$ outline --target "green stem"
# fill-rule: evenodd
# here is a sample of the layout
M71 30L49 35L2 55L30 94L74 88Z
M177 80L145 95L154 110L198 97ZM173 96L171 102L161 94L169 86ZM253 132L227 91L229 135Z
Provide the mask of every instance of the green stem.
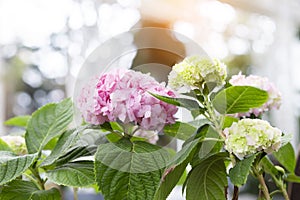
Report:
M29 168L32 173L36 178L38 184L39 184L41 189L44 190L45 190L45 188L44 183L45 183L43 179L41 178L39 174L38 169L34 168Z
M29 179L41 190L43 190L41 186L36 179L35 179L31 176L25 173L23 175L27 177Z
M280 194L279 193L281 194L282 193L281 190L276 190L270 193L271 198L272 197L276 194Z
M260 188L266 200L271 200L271 198L266 184L264 178L262 174L258 172L258 171L254 166L253 168L253 172L257 178L260 184Z
M209 115L205 117L209 119L207 120L209 120L213 123L214 127L219 134L222 138L226 138L225 137L222 132L222 127L220 121L217 116L215 111L210 101L208 96L203 94L204 101L203 104L207 110L207 114Z
M273 178L275 182L275 183L280 190L285 200L289 200L289 197L287 191L283 182L283 181L278 180L276 177L273 177Z
M78 200L78 188L74 187L73 190L73 192L74 200Z
M285 200L289 200L289 197L287 191L283 185L282 183L282 187L281 190L283 195L285 199Z

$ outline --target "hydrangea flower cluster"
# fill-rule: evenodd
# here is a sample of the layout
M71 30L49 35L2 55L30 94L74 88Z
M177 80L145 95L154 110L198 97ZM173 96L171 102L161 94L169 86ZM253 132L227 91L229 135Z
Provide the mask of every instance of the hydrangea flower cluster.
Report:
M149 92L170 97L175 97L175 93L173 91L166 88L164 83L158 83L154 78L147 74L130 70L118 70L108 73L106 73L99 77L93 79L82 89L81 94L78 100L78 106L86 122L97 125L106 122L119 120L123 123L133 123L140 126L141 129L146 130L152 130L159 131L163 128L165 124L174 123L175 119L174 115L178 110L176 106L163 102L152 96Z
M20 136L12 136L8 135L6 136L1 136L0 139L6 143L13 151L15 153L19 155L23 155L27 153L27 151L24 137Z
M257 117L264 112L265 112L274 108L279 109L279 108L281 104L281 95L280 91L276 88L274 84L269 81L268 78L254 75L246 76L239 73L238 75L234 75L228 82L234 86L250 86L258 88L266 91L267 92L269 97L267 102L260 107L258 108L254 108L245 113L238 113L235 117L240 117L249 116L253 114Z
M267 153L270 153L279 149L281 145L281 140L282 132L277 128L272 127L268 122L263 120L257 119L250 119L246 118L232 124L232 126L224 129L224 133L226 138L225 141L225 149L229 152L235 154L237 157L242 158L248 155L253 154L260 151L263 151Z
M218 60L217 59L211 60L210 59L197 56L192 56L186 58L181 62L173 66L172 70L169 75L169 86L174 89L178 90L183 89L188 91L195 88L201 88L203 83L213 82L217 84L217 85L221 85L225 83L225 80L227 76L226 65Z

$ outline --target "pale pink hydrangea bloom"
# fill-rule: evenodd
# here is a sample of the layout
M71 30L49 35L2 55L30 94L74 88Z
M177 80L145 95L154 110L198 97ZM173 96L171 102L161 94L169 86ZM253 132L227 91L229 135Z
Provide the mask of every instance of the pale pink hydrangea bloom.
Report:
M164 83L158 83L154 78L147 74L130 70L119 70L104 74L98 78L92 80L82 89L81 94L78 100L78 106L86 122L97 125L106 122L119 120L124 123L133 123L140 126L141 129L146 130L154 130L159 131L163 128L165 124L174 123L175 119L174 115L177 111L177 107L163 102L152 96L149 92L166 96L175 97L174 92L166 88Z
M239 73L238 75L234 75L229 81L230 84L234 86L250 86L258 88L267 92L269 97L267 102L260 107L251 109L248 112L244 113L239 113L235 115L238 117L249 116L253 114L256 116L258 116L264 112L265 112L274 108L279 109L279 108L281 104L281 95L280 91L276 88L274 84L269 81L268 78L254 75L246 76Z
M140 137L146 138L149 143L156 144L156 143L158 140L159 139L157 131L150 131L139 129L140 130L136 131L134 135Z

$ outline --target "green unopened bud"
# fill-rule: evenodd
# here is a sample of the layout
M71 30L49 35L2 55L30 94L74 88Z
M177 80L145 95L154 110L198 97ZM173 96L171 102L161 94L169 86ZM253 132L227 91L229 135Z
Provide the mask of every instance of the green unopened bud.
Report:
M279 173L284 174L285 174L285 170L280 166L275 166L275 167L278 171Z

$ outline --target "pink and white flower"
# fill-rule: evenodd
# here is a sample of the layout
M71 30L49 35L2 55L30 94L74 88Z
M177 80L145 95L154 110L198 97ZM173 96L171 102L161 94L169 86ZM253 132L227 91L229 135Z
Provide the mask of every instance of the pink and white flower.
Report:
M154 78L147 74L130 70L118 70L108 73L106 73L97 78L92 79L82 90L78 102L78 107L82 114L82 115L86 122L97 125L106 122L119 120L123 123L132 123L140 126L141 129L146 130L160 131L164 126L166 124L174 123L175 119L174 115L178 110L176 106L165 103L152 96L149 92L170 97L175 97L175 93L171 90L166 88L164 83L158 83Z

